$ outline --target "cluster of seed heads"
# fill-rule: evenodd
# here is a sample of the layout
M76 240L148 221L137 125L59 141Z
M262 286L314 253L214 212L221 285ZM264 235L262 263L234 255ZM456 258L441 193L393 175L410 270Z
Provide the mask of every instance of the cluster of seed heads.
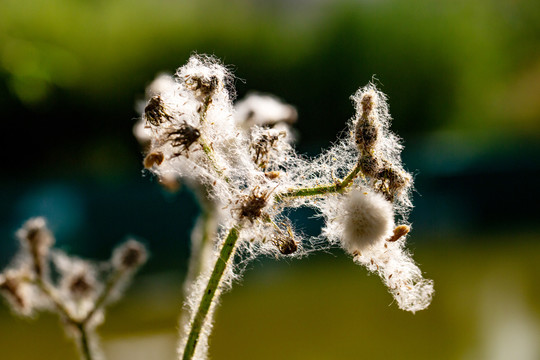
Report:
M213 296L226 288L243 267L237 266L261 254L297 257L318 249L339 245L353 257L354 261L379 274L402 309L414 312L428 307L433 291L432 282L425 279L405 248L406 236L410 229L406 217L412 206L410 199L412 178L401 165L399 138L389 130L390 122L385 96L371 84L359 90L353 97L357 111L355 117L348 122L349 137L340 140L318 157L310 159L297 154L292 146L294 134L290 126L296 121L297 113L295 109L272 96L253 93L233 105L232 75L218 60L206 56L192 56L186 65L178 69L174 78L161 76L149 86L147 104L141 120L149 131L137 133L138 138L149 142L144 163L145 167L157 175L164 185L171 176L192 188L199 195L205 211L200 220L207 226L198 226L192 238L192 269L201 269L189 275L187 289L191 289L187 302L190 311L185 320L185 336L179 352L187 359L205 357L211 324L207 319L214 309ZM320 237L301 239L288 217L291 209L308 206L319 213L325 222ZM162 102L156 107L156 95Z
M114 252L111 260L108 264L109 272L105 274L98 270L105 265L98 267L93 263L70 256L53 248L54 238L47 226L44 218L39 217L30 219L16 232L21 246L19 254L15 257L12 265L0 273L0 293L4 296L15 313L25 316L31 316L37 311L50 311L58 314L68 334L74 337L79 345L82 359L91 359L90 346L96 351L97 341L93 330L103 321L104 307L119 297L121 291L137 269L146 261L147 255L145 247L135 240L130 240L118 247Z

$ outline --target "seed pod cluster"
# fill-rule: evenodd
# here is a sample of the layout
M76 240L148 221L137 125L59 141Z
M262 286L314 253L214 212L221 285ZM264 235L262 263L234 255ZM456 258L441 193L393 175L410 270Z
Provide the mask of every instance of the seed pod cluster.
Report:
M372 89L368 89L363 93L358 101L358 113L354 130L354 139L359 151L359 165L363 174L371 179L374 189L384 195L388 201L393 201L410 186L411 178L409 174L394 165L384 156L383 152L378 150L379 141L384 141L383 130L384 125L383 121L379 118L378 99L379 94Z

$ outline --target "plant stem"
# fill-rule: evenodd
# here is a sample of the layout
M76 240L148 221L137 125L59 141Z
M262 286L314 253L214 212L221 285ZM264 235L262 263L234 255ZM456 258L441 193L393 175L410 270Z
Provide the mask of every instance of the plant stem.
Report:
M192 359L200 336L201 331L206 321L207 316L215 296L228 263L235 249L236 243L239 237L240 226L238 225L231 228L223 244L218 258L217 259L201 299L196 313L191 324L190 332L184 349L183 360L188 360Z
M343 180L336 180L335 184L320 185L312 187L305 187L301 188L289 189L282 193L276 195L275 198L277 202L284 200L288 198L325 195L332 193L340 193L347 189L352 183L355 178L357 177L361 170L360 163L357 163L356 165Z
M74 324L78 322L64 304L59 298L56 294L55 289L53 288L47 283L40 278L37 278L34 282L43 292L43 293L47 295L54 305L63 316L70 322Z
M203 151L206 155L211 165L218 175L222 178L228 183L231 181L224 175L222 170L218 166L214 156L214 152L212 148L207 143L202 134L197 140L201 146ZM200 112L200 123L203 124L206 122L206 115L209 107L212 101L212 93L206 97L203 103L202 108Z
M87 323L101 306L107 301L112 291L124 274L126 270L121 270L117 269L109 276L106 283L104 288L94 303L92 308L83 319L80 323Z
M80 337L80 350L82 357L83 360L93 360L92 351L91 353L88 335L84 324L82 323L78 323L77 327L80 333L79 335Z
M191 253L189 260L188 271L183 287L186 294L187 294L193 283L204 270L207 267L211 265L207 260L209 252L213 246L216 233L216 223L214 206L207 200L203 200L201 195L199 197L199 202L207 205L203 205L202 214L200 215L196 226L199 230L192 234Z
M81 320L76 319L57 296L54 289L42 279L38 278L35 283L50 299L58 310L65 318L67 322L78 329L80 340L79 349L82 360L93 360L93 357L89 343L88 333L85 327L87 321L91 316L97 307L96 305L93 310L85 319Z
M198 140L211 165L218 175L222 178L228 183L230 183L230 179L224 175L223 171L218 166L214 156L214 152L212 148L207 144L202 135L201 135Z

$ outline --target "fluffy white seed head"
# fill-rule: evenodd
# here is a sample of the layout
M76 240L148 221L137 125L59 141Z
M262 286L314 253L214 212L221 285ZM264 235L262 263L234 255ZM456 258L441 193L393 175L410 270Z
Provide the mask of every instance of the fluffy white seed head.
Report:
M0 294L2 294L9 304L14 313L22 316L29 317L33 315L34 311L45 306L44 302L37 288L30 282L33 274L28 267L23 265L17 268L11 268L4 271L4 273L0 274Z
M28 220L23 225L16 233L16 235L20 241L24 249L28 250L35 255L41 256L45 256L49 249L54 244L54 238L48 227L47 229L46 220L42 217L36 217Z
M112 259L112 263L115 268L122 271L131 271L136 269L146 262L148 255L146 248L143 244L135 240L131 239L122 244L115 249L113 253Z
M54 251L52 254L52 259L59 276L58 291L66 306L72 314L79 318L83 318L92 308L97 295L101 287L95 265L88 261L70 256L60 251Z
M345 212L343 222L343 227L342 246L350 253L360 252L373 245L383 241L392 234L393 224L393 211L392 206L382 195L370 191L366 189L355 189L350 192L344 202Z
M235 120L242 128L249 129L254 125L265 126L272 126L279 123L283 123L292 124L296 122L298 115L296 109L292 106L283 102L274 96L266 94L250 93L246 97L235 104Z

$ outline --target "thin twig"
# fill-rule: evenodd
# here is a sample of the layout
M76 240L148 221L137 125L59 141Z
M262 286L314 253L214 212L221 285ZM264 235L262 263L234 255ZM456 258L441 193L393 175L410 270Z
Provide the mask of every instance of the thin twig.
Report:
M361 170L360 163L357 163L356 165L343 180L336 180L334 184L320 185L312 187L305 187L289 189L284 192L275 195L275 200L279 202L289 198L301 197L314 196L319 196L328 194L333 193L340 193L344 191L352 184L353 180L357 177Z

